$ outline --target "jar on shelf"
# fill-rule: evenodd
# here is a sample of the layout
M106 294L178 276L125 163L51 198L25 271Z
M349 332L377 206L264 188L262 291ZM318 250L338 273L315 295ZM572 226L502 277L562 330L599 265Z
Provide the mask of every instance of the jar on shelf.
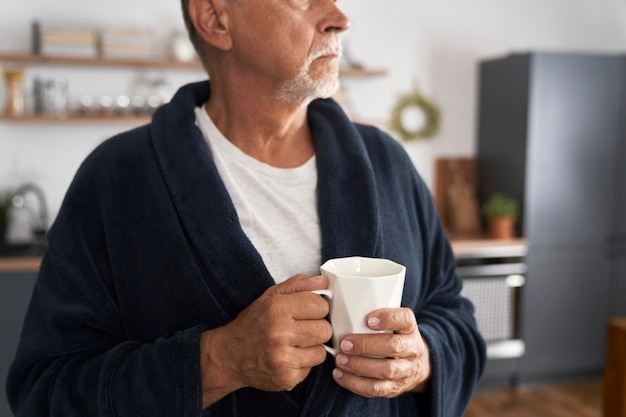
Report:
M44 102L45 112L52 116L59 117L63 117L67 116L68 110L68 81L63 78L51 78L46 81L45 85Z
M3 71L3 78L5 83L6 93L6 100L4 114L9 117L23 117L25 113L24 98L24 80L25 70L21 68L14 69L10 68L5 68Z

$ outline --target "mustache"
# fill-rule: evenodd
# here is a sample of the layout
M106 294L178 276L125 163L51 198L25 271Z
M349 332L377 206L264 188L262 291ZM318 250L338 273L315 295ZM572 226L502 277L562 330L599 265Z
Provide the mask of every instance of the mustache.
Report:
M342 45L339 38L336 36L324 38L314 47L309 56L309 63L311 63L315 60L323 56L330 55L336 55L341 58L342 52Z

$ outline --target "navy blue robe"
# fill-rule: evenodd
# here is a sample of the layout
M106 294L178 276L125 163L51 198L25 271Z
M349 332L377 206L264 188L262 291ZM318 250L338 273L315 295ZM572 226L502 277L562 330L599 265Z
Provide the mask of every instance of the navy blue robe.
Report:
M202 331L227 324L274 283L261 258L241 228L237 214L212 159L211 152L195 123L194 107L206 102L211 92L207 82L182 87L171 102L155 112L152 123L109 139L88 156L75 176L48 237L49 247L42 263L15 360L6 384L10 404L17 416L132 416L418 416L461 417L485 363L485 345L476 327L471 303L459 295L462 283L454 271L454 258L428 191L402 147L378 129L351 123L333 100L316 100L309 105L308 118L315 144L318 173L318 207L322 233L322 259L354 255L389 258L408 267L402 305L412 309L431 350L432 375L428 390L422 394L406 394L393 399L366 399L341 388L332 380L333 358L316 367L295 393L271 393L249 388L238 390L202 411L199 339Z

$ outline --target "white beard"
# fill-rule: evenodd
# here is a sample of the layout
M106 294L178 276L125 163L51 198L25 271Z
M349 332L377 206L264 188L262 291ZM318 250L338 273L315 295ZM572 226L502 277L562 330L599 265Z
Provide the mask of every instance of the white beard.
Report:
M327 38L330 39L321 45L311 55L294 78L285 82L277 92L277 99L286 103L302 103L306 105L313 100L319 98L329 98L339 90L339 80L337 72L328 72L318 79L313 79L310 75L310 68L314 61L321 56L331 53L337 53L339 58L341 55L341 44L338 38Z

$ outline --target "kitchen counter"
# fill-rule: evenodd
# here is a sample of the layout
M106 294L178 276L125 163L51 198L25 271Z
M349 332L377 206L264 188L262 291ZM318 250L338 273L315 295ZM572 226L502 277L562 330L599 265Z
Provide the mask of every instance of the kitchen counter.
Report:
M522 257L527 255L528 251L528 246L526 240L521 238L511 239L457 239L451 238L451 245L456 258L482 257L504 257L508 256L517 257Z
M31 272L38 272L41 261L41 256L34 256L32 257L4 257L0 258L0 273L8 273Z
M499 240L489 239L451 239L452 249L457 257L494 256L525 256L528 250L526 241L523 239ZM36 255L31 257L0 257L0 273L29 272L37 272L42 258Z

